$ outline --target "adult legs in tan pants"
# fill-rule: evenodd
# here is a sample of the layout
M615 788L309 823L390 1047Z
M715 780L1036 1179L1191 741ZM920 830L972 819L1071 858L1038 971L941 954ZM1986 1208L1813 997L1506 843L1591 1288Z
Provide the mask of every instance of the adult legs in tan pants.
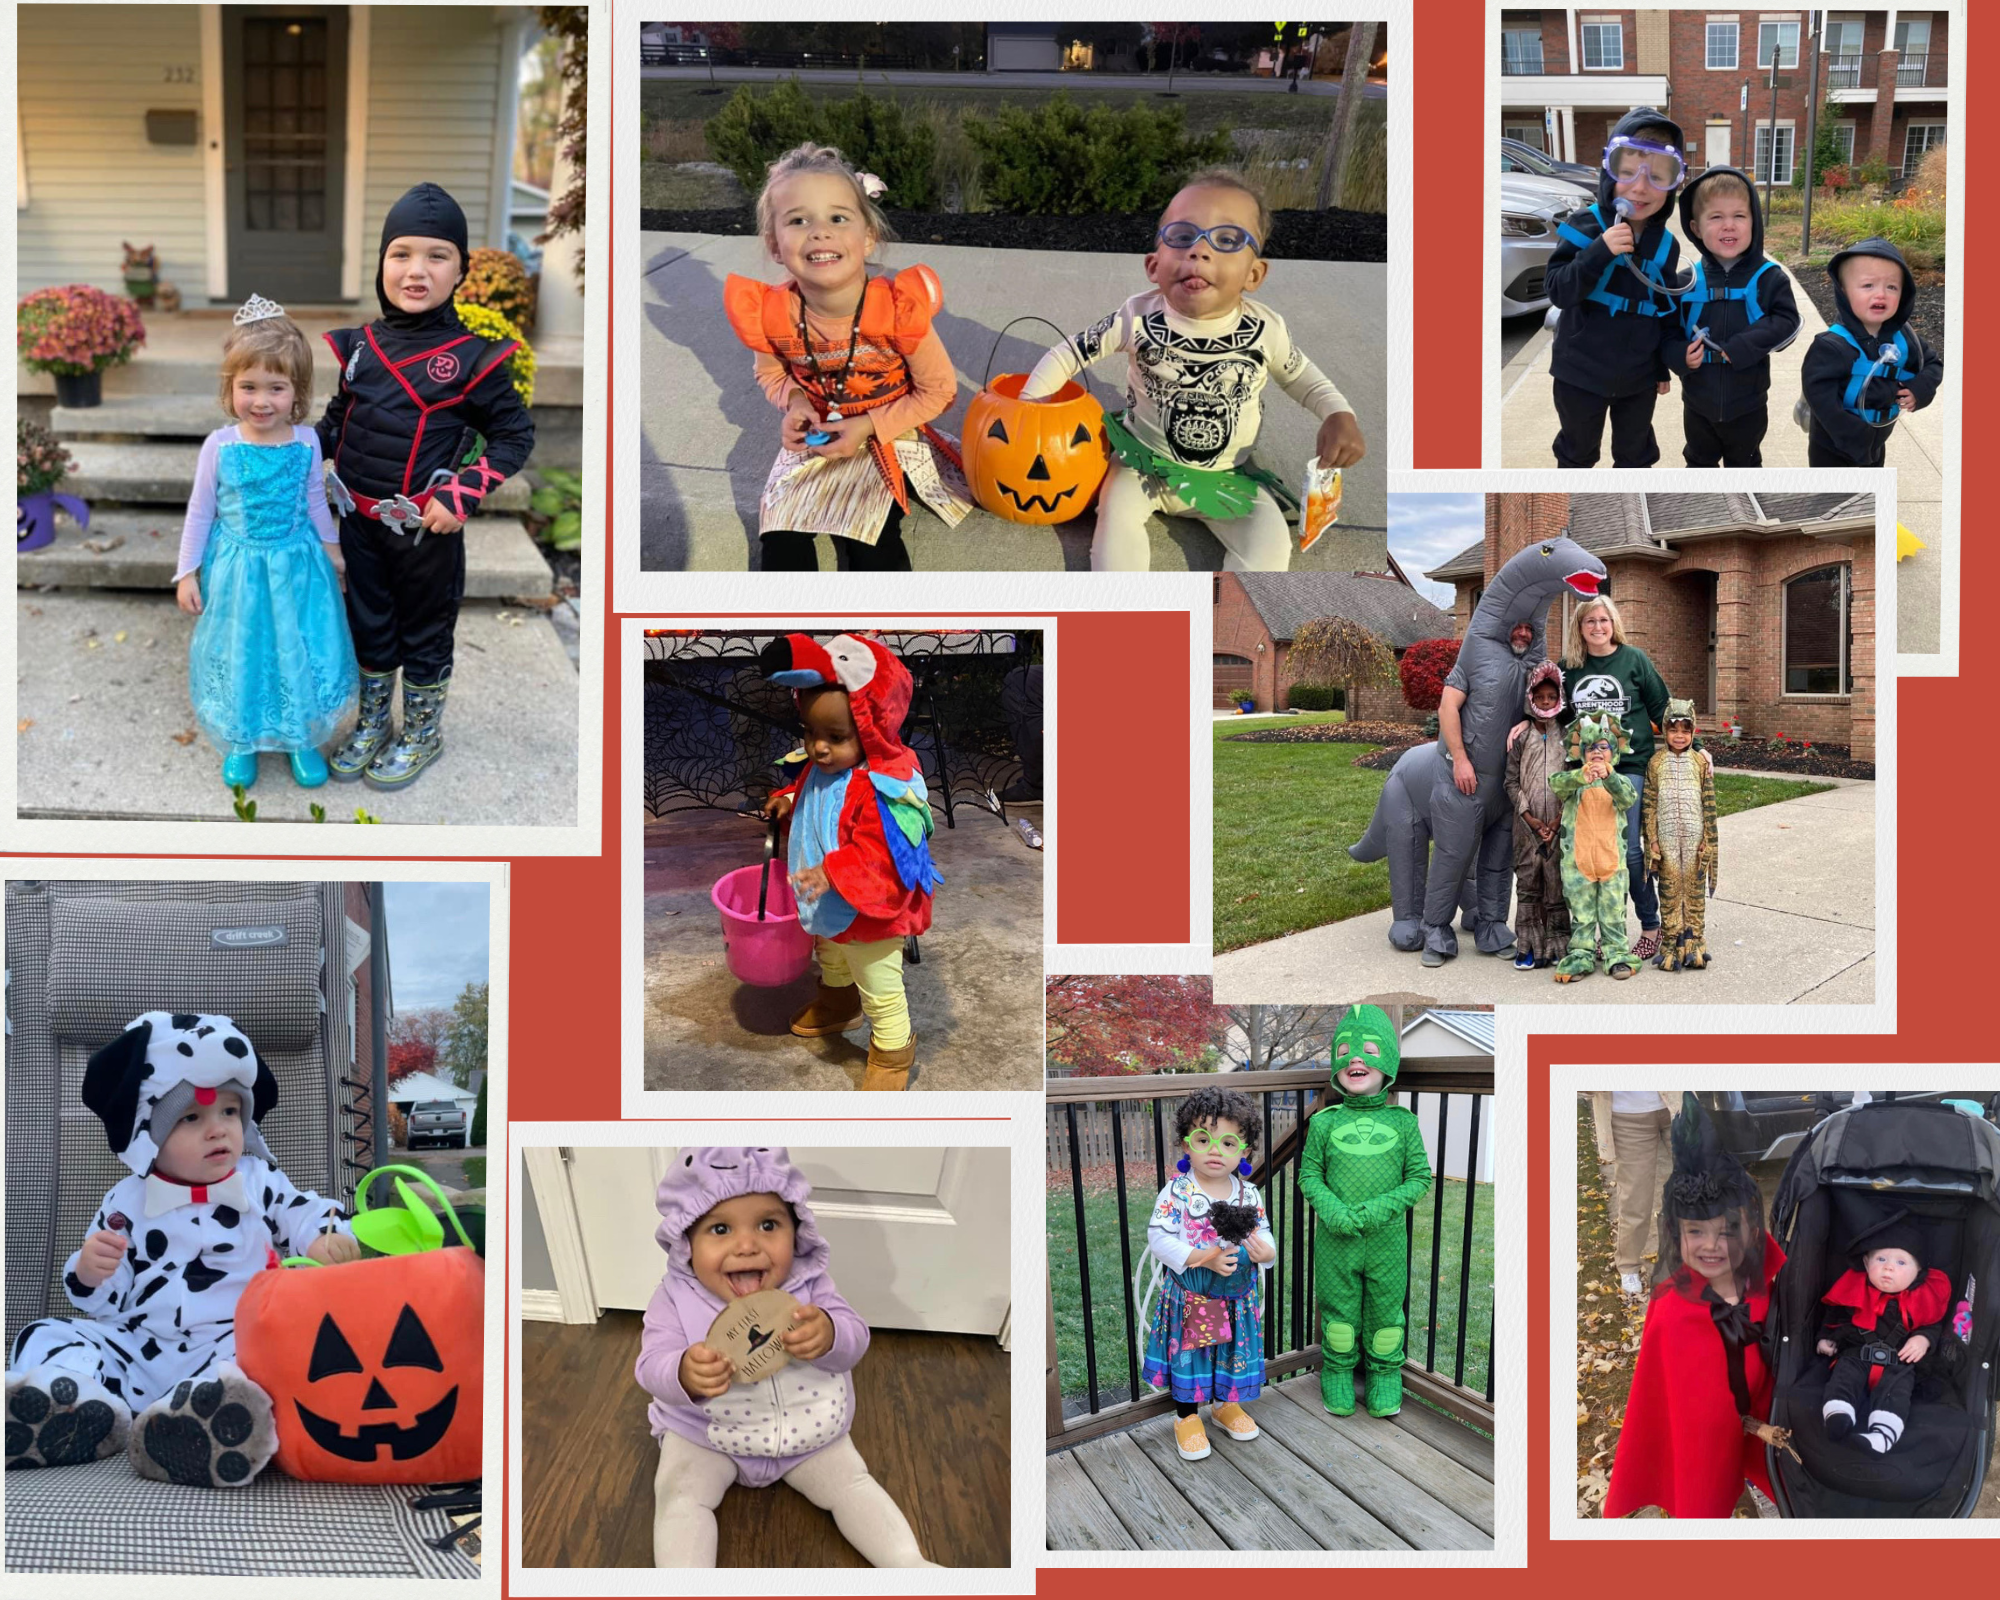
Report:
M1673 1169L1669 1135L1671 1116L1665 1108L1651 1113L1610 1113L1613 1147L1615 1238L1616 1265L1621 1276L1635 1274L1645 1280L1644 1258L1657 1249L1657 1222L1664 1184Z

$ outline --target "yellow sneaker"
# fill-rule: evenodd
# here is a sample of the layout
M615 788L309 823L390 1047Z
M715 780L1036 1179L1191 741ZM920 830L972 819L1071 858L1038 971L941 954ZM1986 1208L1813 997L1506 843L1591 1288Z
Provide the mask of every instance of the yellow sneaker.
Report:
M1260 1436L1260 1429L1243 1407L1233 1402L1225 1402L1212 1407L1211 1417L1214 1423L1222 1429L1227 1436L1237 1441L1254 1440Z
M1196 1414L1175 1420L1174 1431L1178 1453L1182 1459L1192 1461L1207 1458L1211 1452L1200 1417Z

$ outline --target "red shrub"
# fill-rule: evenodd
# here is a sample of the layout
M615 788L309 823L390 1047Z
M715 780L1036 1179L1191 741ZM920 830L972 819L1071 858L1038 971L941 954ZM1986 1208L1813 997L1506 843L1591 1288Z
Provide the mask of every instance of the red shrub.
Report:
M1445 680L1455 663L1460 650L1460 640L1440 638L1420 641L1408 648L1397 663L1403 696L1407 705L1418 711L1434 711L1438 709Z

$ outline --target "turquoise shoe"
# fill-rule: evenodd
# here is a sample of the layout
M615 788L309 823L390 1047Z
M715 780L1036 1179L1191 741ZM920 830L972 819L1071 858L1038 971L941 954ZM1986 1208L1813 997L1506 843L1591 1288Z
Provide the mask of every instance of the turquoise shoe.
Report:
M232 788L239 786L247 789L256 783L258 771L257 753L253 751L236 751L225 755L222 765L222 775L225 785Z
M317 749L306 747L289 751L290 766L296 785L305 788L315 788L327 783L330 769L325 759Z

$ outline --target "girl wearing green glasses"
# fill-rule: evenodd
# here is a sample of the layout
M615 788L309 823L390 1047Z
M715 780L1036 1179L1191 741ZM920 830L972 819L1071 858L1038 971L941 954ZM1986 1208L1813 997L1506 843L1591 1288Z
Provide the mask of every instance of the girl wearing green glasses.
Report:
M1162 1288L1151 1321L1142 1370L1148 1384L1169 1389L1177 1406L1176 1443L1182 1459L1199 1460L1211 1453L1198 1407L1210 1402L1212 1420L1229 1439L1247 1442L1260 1432L1242 1404L1258 1398L1264 1382L1261 1275L1276 1257L1275 1244L1258 1190L1249 1181L1252 1151L1262 1131L1261 1114L1248 1094L1206 1087L1181 1101L1174 1123L1181 1150L1176 1177L1160 1192L1148 1228L1148 1249ZM1143 1310L1151 1286L1139 1295Z

